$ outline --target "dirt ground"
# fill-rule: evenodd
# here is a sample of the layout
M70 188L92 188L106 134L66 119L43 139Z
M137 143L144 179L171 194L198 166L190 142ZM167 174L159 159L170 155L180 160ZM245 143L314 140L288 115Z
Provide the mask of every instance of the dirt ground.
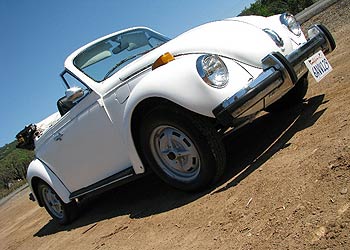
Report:
M253 123L225 139L228 155L228 168L222 181L206 192L194 194L183 193L166 186L154 176L150 176L81 203L80 218L69 226L60 226L51 220L45 210L28 200L28 189L24 190L0 207L0 249L184 249L350 249L350 48L350 0L341 0L310 21L321 22L327 25L334 35L338 46L335 52L328 57L334 69L332 73L319 84L311 80L306 102L282 114L264 114Z

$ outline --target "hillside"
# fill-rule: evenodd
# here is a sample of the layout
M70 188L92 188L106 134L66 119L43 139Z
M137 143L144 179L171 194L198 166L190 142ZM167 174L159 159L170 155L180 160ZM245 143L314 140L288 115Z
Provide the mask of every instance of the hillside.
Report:
M293 14L296 14L308 7L314 3L318 1L316 0L258 0L254 2L256 3L251 4L250 7L246 8L241 12L240 16L251 15L269 16L273 15L277 13L289 12Z
M13 143L7 144L0 148L0 198L5 196L16 188L24 183L27 168L30 162L34 158L34 153L35 152L16 148L16 140Z
M0 148L0 160L4 158L14 150L16 149L16 141L14 141L8 144L5 144L4 146Z

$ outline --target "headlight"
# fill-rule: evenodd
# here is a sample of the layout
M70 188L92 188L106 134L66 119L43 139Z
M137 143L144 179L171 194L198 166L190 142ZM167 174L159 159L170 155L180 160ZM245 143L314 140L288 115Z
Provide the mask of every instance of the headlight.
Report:
M227 68L225 64L219 56L215 55L201 55L197 60L197 70L201 78L209 85L215 88L223 88L227 85L229 78L229 74Z
M281 15L280 18L281 23L285 25L291 32L297 36L300 36L302 31L301 30L300 24L298 23L296 19L292 14L288 13L285 13Z

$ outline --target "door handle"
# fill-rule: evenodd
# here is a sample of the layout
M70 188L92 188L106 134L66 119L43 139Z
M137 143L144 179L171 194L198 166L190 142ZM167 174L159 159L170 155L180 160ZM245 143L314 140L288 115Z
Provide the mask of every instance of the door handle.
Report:
M59 132L55 134L54 135L54 140L57 141L62 141L63 134Z

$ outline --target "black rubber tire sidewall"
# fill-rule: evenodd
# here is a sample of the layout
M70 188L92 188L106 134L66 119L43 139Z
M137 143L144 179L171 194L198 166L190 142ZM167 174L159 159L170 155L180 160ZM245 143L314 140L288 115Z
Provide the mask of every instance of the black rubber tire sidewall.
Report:
M142 155L146 161L148 166L164 181L175 188L187 191L197 191L206 187L209 183L213 182L217 174L218 166L223 163L218 162L218 154L222 154L222 152L216 152L218 147L222 150L221 146L216 146L218 138L207 138L209 137L206 129L211 129L209 125L203 120L198 117L191 115L186 112L181 112L180 110L158 107L149 112L144 118L139 132ZM199 154L201 164L198 176L192 182L182 182L167 175L158 165L152 154L150 147L150 137L153 130L157 127L164 125L171 126L181 131L192 140Z
M37 188L40 199L46 210L54 220L58 222L59 224L64 225L70 224L77 216L77 204L74 200L67 204L63 202L54 190L46 183L42 181L42 182L39 183ZM60 202L62 206L63 212L63 218L59 218L54 215L50 210L48 207L48 204L46 204L42 196L42 190L45 186L46 187L52 190L56 195Z

